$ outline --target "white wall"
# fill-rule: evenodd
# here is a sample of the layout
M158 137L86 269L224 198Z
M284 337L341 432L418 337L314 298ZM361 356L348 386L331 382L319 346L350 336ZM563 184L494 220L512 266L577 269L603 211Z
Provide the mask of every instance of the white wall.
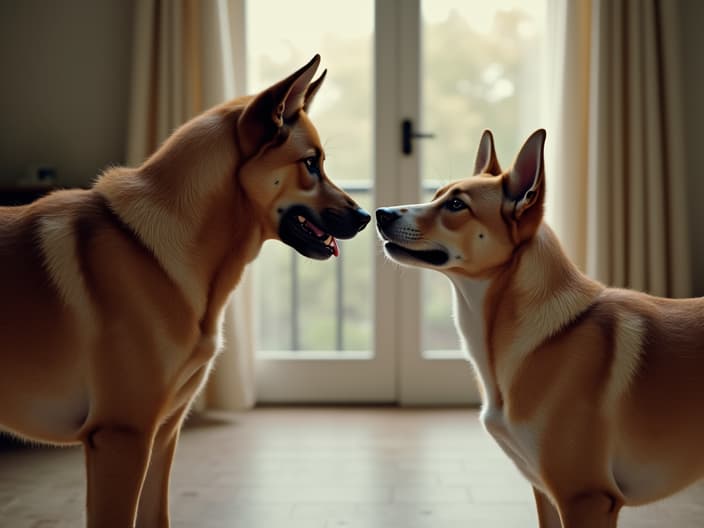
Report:
M37 162L53 165L58 171L62 184L86 184L107 164L120 164L124 158L124 152L132 36L132 0L2 0L0 4L0 184L6 184L22 173L27 165Z

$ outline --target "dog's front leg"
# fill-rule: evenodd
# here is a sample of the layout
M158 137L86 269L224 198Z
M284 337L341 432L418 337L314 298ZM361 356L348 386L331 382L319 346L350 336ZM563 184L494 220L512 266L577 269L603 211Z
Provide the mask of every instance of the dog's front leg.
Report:
M107 427L97 428L84 442L86 457L87 479L87 528L134 528L138 502L149 461L153 438L153 433L126 427Z
M539 524L539 528L563 528L559 513L558 511L549 498L537 488L533 487L534 494L538 518Z
M169 505L168 501L170 474L182 423L187 411L187 405L170 417L165 423L161 425L155 437L150 463L139 504L137 519L137 528L168 528L170 524L169 515Z
M595 492L578 495L563 501L558 501L563 521L563 528L616 528L618 517L622 504L619 500L606 493Z

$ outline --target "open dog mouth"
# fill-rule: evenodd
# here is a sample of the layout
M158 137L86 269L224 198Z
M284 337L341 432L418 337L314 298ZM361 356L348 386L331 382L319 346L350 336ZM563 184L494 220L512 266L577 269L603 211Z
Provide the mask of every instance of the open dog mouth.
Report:
M449 260L449 256L446 251L438 249L416 250L411 249L389 241L385 241L384 248L389 256L400 261L407 261L409 256L412 259L421 261L434 266L440 266L444 264Z
M297 220L301 228L310 235L315 237L324 244L331 255L339 256L339 249L336 238L320 229L308 219L301 215L297 215Z
M280 239L306 257L323 260L333 256L337 257L340 253L336 238L319 226L316 221L312 219L313 213L304 207L291 207L283 216L280 221L279 232Z

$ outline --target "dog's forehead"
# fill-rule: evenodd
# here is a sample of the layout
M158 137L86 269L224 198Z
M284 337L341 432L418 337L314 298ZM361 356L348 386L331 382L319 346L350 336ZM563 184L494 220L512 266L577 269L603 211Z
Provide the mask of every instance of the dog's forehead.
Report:
M304 153L310 151L322 152L322 147L319 135L317 130L304 112L300 112L299 116L295 123L291 128L288 142L288 147L298 153Z
M491 176L483 176L479 175L470 177L447 184L438 190L435 195L434 199L447 198L455 196L459 197L462 196L467 197L472 201L480 201L489 199L493 196L500 197L501 187L500 177Z

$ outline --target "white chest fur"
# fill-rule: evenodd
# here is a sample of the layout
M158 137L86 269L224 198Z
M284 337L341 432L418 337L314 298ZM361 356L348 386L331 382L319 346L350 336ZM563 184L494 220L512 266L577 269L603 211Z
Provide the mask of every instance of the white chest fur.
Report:
M525 477L538 487L542 487L537 464L538 460L537 430L539 425L535 423L517 425L508 423L502 406L498 399L499 390L490 363L486 335L485 300L490 281L474 279L448 274L454 288L454 310L455 324L470 360L483 387L484 399L480 418L485 428L503 450L513 461Z
M463 347L474 367L480 382L483 386L485 398L484 405L486 407L496 403L494 399L496 392L494 377L491 373L486 342L484 308L485 297L489 286L489 281L474 280L451 274L447 274L453 285L454 297L453 311L455 320L455 325L459 333Z

